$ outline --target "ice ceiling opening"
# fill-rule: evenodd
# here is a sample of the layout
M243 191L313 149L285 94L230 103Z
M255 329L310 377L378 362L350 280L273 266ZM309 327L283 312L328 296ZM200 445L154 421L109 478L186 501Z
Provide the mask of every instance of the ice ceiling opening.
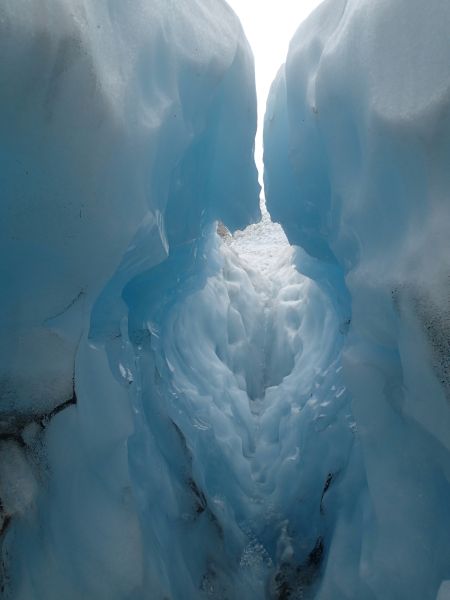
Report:
M255 144L255 159L259 174L260 183L263 187L263 126L266 103L270 88L280 66L285 62L289 43L297 28L319 4L321 0L266 0L259 2L256 8L253 0L229 0L228 2L240 19L255 58L256 87L258 106L258 126Z

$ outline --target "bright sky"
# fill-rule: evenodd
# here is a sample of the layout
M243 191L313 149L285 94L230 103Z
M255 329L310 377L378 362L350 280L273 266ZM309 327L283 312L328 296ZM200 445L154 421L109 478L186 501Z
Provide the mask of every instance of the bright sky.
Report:
M285 61L289 43L293 35L300 24L322 0L227 0L241 20L248 39L252 47L255 58L256 74L256 82L258 98L258 132L256 140L256 162L262 179L262 130L267 94L279 68Z

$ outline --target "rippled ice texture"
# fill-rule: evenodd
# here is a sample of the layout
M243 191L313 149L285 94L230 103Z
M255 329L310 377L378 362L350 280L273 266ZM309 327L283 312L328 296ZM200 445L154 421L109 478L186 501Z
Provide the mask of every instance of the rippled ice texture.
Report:
M325 288L299 273L295 265L308 258L290 248L280 228L267 218L219 244L215 236L208 254L202 256L210 276L198 284L198 267L182 286L173 281L174 304L151 308L154 295L150 279L140 280L130 292L138 301L129 314L134 322L132 339L137 352L141 392L136 405L141 424L133 439L132 474L139 498L148 541L159 542L157 558L176 597L187 597L188 591L183 571L194 579L189 594L198 598L198 587L212 598L252 598L277 597L293 589L297 596L312 597L321 575L327 546L335 521L335 502L346 486L345 468L354 442L354 424L350 413L339 355L346 326Z

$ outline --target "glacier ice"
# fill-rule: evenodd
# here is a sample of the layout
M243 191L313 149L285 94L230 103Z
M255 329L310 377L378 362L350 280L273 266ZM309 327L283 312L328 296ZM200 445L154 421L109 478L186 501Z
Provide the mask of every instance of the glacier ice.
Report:
M0 5L1 157L1 269L3 285L0 315L0 385L2 400L0 410L2 595L22 599L139 597L175 595L170 586L193 589L189 569L168 582L165 570L171 564L145 528L134 479L145 448L140 448L139 380L127 317L140 314L130 291L135 278L158 282L156 296L166 299L183 278L188 290L191 273L198 267L197 286L206 278L202 261L218 218L233 230L259 218L259 189L253 155L256 114L253 59L238 19L225 3L211 0L179 1L137 0L132 7L121 2L80 0L6 1ZM155 467L154 480L165 463L158 450L147 468ZM171 463L176 463L181 450L174 450ZM155 535L164 535L167 529L161 524ZM163 416L155 426L165 427ZM167 496L160 496L163 511Z
M265 122L265 184L269 209L289 237L264 213L259 223L259 189L252 155L256 122L253 58L237 18L222 0L136 0L132 6L113 0L2 1L0 11L1 228L3 290L0 315L0 596L16 600L193 600L210 599L442 600L448 596L450 582L448 275L449 43L450 11L443 1L326 0L298 30L269 97Z
M126 254L132 263L131 249L139 243L146 244L147 268L166 258L169 246L199 236L203 224L219 218L231 228L241 227L258 215L256 173L252 164L253 133L256 115L252 59L238 21L226 4L209 0L190 2L138 1L132 9L118 2L63 1L45 0L39 3L4 1L0 8L1 98L2 275L9 292L2 295L0 380L5 406L27 413L37 410L50 412L61 399L71 399L74 356L81 332L85 329L91 306ZM200 174L195 168L205 155ZM189 188L185 180L192 177Z
M331 541L324 576L317 598L434 599L449 576L450 424L449 395L449 300L450 214L448 198L450 145L449 96L450 73L448 32L450 11L446 2L338 0L324 2L294 35L286 61L272 87L265 119L265 181L269 210L283 226L292 244L300 245L335 278L336 297L348 292L349 328L342 352L344 379L352 397L351 406L362 454L358 465L367 483L353 489L353 510L346 500Z

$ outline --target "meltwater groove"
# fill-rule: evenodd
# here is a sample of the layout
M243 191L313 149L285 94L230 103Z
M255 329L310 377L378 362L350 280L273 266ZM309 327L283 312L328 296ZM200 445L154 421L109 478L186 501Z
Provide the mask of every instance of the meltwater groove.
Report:
M354 442L354 428L347 391L340 375L341 317L324 289L297 271L302 255L289 246L281 230L265 216L261 222L222 240L214 232L207 258L209 275L201 287L190 280L187 291L178 295L178 282L173 283L176 300L161 312L139 306L140 328L134 328L132 339L139 357L138 376L143 378L136 410L153 434L143 427L133 436L130 451L134 481L143 504L143 517L153 537L170 540L165 557L174 570L168 578L173 591L177 571L187 564L212 598L230 597L263 598L313 597L326 557L334 520L334 501L346 490L345 470ZM171 478L155 484L152 466L152 435L159 440L157 444ZM190 544L197 543L197 564L193 565ZM186 596L186 582L177 593ZM154 560L161 557L161 542ZM199 591L192 587L192 598Z

